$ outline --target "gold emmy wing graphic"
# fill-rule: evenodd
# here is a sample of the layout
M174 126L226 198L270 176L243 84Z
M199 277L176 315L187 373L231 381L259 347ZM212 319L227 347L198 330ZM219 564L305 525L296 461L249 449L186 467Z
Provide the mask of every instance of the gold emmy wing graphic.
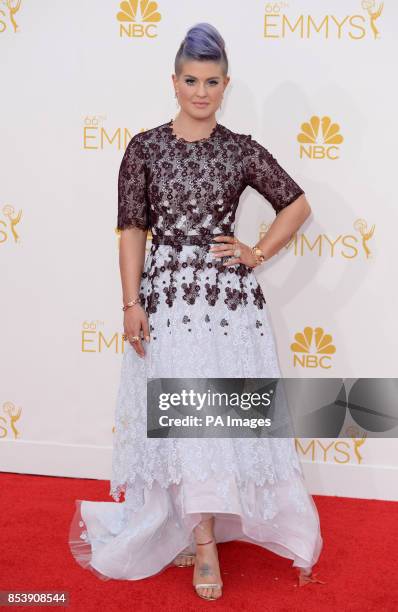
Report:
M369 231L367 228L367 222L363 219L357 219L353 225L354 229L360 233L362 240L362 246L364 251L367 258L371 257L371 253L367 244L368 240L374 236L375 225L373 224Z
M0 415L0 438L4 438L7 437L9 428L10 428L13 434L14 439L18 439L20 437L20 433L17 429L15 424L19 420L21 413L22 409L16 407L14 403L8 401L3 403L3 411L8 417L8 419ZM4 426L1 424L4 423Z
M5 6L8 11L8 17L13 27L14 33L17 33L17 30L19 30L19 27L15 20L15 14L19 11L21 4L21 0L1 0L0 7L1 5ZM0 16L4 15L4 11L0 9ZM0 21L4 25L4 29L6 29L6 25ZM3 31L5 30L0 30Z
M369 16L370 22L370 26L375 39L380 37L380 34L376 26L375 22L380 16L383 10L384 2L380 3L379 7L377 9L375 0L362 0L362 8L367 11Z
M294 354L294 365L298 364L304 367L315 367L330 368L330 356L336 352L336 348L332 343L332 336L329 334L325 334L323 328L319 327L314 328L307 326L303 332L297 332L295 335L295 340L290 347L294 353L301 353L302 357Z
M351 426L346 428L346 432L351 438L354 444L354 453L356 457L359 465L361 463L363 458L358 449L365 443L368 434L364 431L361 437L358 436L359 433L356 427Z
M20 243L20 237L16 230L16 225L19 223L22 216L22 210L20 210L15 215L15 208L11 205L4 205L2 211L5 217L8 219L9 227L15 243ZM0 229L0 242L6 242L8 238L8 234ZM7 223L3 222L5 221L0 220L0 226L7 228ZM5 236L4 240L1 239L1 233Z

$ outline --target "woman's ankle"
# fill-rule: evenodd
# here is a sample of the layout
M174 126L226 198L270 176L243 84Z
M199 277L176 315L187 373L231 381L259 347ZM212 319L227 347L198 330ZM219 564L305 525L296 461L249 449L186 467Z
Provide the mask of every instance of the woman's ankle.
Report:
M206 543L211 543L214 539L214 516L209 517L203 520L194 528L194 532L195 542L200 548Z

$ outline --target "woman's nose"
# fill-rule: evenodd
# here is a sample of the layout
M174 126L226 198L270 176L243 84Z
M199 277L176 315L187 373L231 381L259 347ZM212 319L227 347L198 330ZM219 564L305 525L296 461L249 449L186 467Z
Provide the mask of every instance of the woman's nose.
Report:
M206 90L205 84L199 84L198 87L197 91L197 95L202 96L206 96L207 93Z

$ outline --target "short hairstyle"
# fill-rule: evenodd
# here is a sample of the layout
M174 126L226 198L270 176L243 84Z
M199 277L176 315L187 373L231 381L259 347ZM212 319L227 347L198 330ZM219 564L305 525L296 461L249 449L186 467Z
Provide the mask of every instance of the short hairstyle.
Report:
M198 23L191 27L188 31L178 50L175 60L175 73L178 77L182 69L182 65L185 60L212 61L222 63L222 69L225 75L228 73L228 61L225 49L225 44L224 40L216 28L208 23Z

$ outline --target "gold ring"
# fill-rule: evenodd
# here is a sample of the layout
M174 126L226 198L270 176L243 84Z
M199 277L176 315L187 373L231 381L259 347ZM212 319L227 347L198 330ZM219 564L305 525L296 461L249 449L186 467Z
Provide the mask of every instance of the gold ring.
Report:
M138 340L140 339L139 336L133 336L131 339L132 342L140 341Z

